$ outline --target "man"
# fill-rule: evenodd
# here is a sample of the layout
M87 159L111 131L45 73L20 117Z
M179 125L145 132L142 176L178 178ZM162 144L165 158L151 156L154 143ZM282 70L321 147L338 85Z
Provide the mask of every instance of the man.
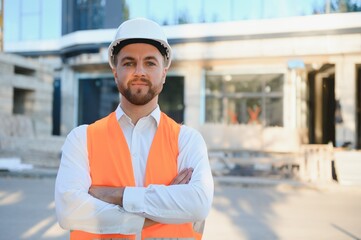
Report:
M62 157L55 188L56 213L60 224L63 228L71 230L70 239L133 239L137 238L146 239L201 239L204 221L210 209L213 196L213 181L209 165L206 146L202 137L197 131L185 126L180 126L160 111L158 104L158 96L162 89L172 57L172 52L164 33L159 25L147 19L133 19L125 22L119 26L114 40L109 47L109 61L118 89L122 96L118 108L108 116L90 125L83 125L73 129L67 138L62 149Z

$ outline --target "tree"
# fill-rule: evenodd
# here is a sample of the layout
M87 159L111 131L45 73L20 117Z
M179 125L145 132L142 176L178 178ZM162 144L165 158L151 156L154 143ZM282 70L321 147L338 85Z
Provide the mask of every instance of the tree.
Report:
M361 1L359 0L332 0L331 3L331 12L356 12L361 11Z

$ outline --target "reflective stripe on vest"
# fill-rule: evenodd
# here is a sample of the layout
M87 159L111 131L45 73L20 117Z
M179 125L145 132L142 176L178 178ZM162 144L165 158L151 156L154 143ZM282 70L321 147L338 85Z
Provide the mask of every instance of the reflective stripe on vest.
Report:
M116 118L115 111L108 116L88 126L87 131L87 138L90 173L92 181L92 185L109 186L135 186L135 182L130 151L123 133ZM169 185L170 183L177 174L178 140L180 129L179 125L163 113L161 113L161 118L148 155L145 177L145 186L152 184L158 184ZM201 233L194 229L193 223L186 223L184 224L158 224L145 228L142 232L142 240L151 239L180 239L184 240L193 239L201 240ZM70 235L72 240L117 239L135 239L135 235L107 234L93 234L80 231L72 231ZM162 169L166 171L158 171Z

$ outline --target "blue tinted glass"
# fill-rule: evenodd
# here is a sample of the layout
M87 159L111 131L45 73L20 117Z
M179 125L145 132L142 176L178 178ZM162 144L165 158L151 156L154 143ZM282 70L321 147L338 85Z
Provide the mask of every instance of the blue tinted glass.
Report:
M21 40L35 40L40 39L40 15L30 14L28 15L23 15L21 21L22 29L21 36Z
M19 19L20 13L19 11L20 7L20 0L13 0L9 1L5 1L4 4L4 41L18 41L20 37L20 23Z
M40 9L41 1L39 0L22 0L21 2L20 0L22 12L23 14L32 13L39 13Z
M208 22L226 21L230 21L230 17L231 7L230 0L225 0L221 1L217 0L207 0L209 1L205 1L204 7L204 11L205 21Z
M46 39L52 39L60 37L61 33L61 0L43 0L42 3L42 8L41 15L42 19L41 24L41 38Z
M174 2L173 1L163 0L148 0L147 2L150 6L146 12L149 18L159 23L159 24L166 25L174 24L174 17L173 19L175 9L173 4Z
M147 11L150 7L150 2L152 1L146 0L141 0L133 1L127 0L126 3L126 4L129 8L129 16L130 18L143 17L148 17ZM155 7L153 4L153 8L157 8L159 6L155 5Z

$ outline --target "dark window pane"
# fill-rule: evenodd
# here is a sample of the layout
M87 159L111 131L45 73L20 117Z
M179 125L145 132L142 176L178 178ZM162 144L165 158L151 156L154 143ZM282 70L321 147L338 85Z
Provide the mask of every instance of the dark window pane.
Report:
M264 90L266 93L271 92L282 92L283 84L283 75L277 75L273 76L269 76L271 77L269 79L265 81L265 88Z
M267 126L283 126L283 102L282 98L266 98L265 101L266 101L265 106L266 104L265 119L266 123L264 124Z
M221 76L208 76L206 82L206 94L220 94L222 91L222 81L220 77Z
M222 100L221 98L211 97L207 97L206 100L206 122L215 123L221 123L222 121Z
M265 126L282 126L283 122L283 106L282 102L283 98L283 74L240 74L236 75L210 75L206 76L206 122L224 122L230 124L262 124Z

